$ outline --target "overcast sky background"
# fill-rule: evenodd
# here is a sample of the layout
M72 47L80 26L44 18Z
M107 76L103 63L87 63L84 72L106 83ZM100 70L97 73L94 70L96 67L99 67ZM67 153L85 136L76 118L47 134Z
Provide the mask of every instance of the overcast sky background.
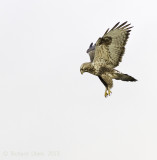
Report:
M1 0L0 3L0 158L5 160L24 159L34 160L38 159L51 160L55 159L62 160L157 160L157 92L157 74L156 70L157 66L157 42L156 38L157 32L157 2L154 0L134 0L130 1L122 0L92 0L64 0ZM111 96L107 98L104 97L105 88L96 76L87 73L80 75L80 64L90 61L86 51L90 43L96 41L98 37L102 36L108 27L113 27L118 21L123 22L127 20L134 26L127 44L123 61L117 69L122 72L129 74L139 80L135 83L124 82L114 80L114 85Z

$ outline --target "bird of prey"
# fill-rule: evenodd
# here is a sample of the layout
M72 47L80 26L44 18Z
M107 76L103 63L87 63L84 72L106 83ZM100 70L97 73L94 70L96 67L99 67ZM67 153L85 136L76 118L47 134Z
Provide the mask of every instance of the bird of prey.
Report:
M111 88L113 87L113 79L125 81L138 81L130 75L124 74L113 68L117 67L122 60L122 57L125 51L125 46L131 30L132 26L129 25L131 24L127 24L127 21L123 23L118 22L111 30L107 29L104 35L97 40L95 44L91 43L87 52L89 54L91 62L83 63L80 68L80 71L82 75L84 72L88 72L92 74L97 76L104 85L106 88L105 93L105 97L110 96L111 92Z

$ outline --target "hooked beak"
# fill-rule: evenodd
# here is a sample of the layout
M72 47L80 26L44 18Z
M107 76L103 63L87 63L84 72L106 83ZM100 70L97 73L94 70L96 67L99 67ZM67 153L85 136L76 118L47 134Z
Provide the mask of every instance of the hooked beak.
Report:
M85 72L82 70L80 70L81 74L83 74Z

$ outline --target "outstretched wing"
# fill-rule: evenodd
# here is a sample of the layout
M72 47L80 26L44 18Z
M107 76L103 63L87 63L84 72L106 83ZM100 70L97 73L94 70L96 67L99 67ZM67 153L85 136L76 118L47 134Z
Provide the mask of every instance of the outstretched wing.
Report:
M119 25L119 21L111 30L108 29L103 36L103 37L98 39L96 43L95 50L95 56L93 62L99 64L101 64L101 66L104 66L108 68L114 68L119 65L119 62L121 62L123 54L124 54L125 49L125 45L129 36L131 30L129 29L133 28L129 26L131 25L126 23L128 22L124 22L123 24Z

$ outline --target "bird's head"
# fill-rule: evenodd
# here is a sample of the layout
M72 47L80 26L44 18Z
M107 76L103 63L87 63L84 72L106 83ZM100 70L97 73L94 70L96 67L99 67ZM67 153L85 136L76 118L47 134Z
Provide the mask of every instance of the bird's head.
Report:
M91 73L93 69L93 67L91 63L89 62L87 63L83 63L80 68L80 71L82 75L84 72L88 72Z

